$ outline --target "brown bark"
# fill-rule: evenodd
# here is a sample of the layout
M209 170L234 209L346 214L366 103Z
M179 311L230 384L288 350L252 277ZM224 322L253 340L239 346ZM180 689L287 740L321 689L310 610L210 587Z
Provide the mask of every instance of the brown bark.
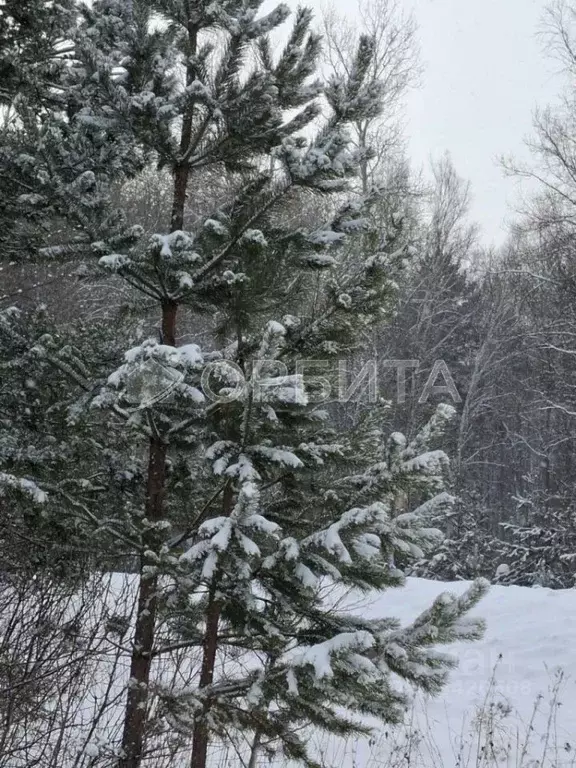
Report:
M148 691L157 609L158 579L154 578L146 579L143 575L144 559L141 555L139 590L130 673L130 678L125 713L121 756L117 768L139 768L142 759L147 713ZM162 516L166 466L166 445L154 437L150 442L146 507L146 518L152 522L160 520ZM143 549L154 547L154 531L143 537Z
M176 167L174 174L174 194L171 221L171 231L184 230L184 212L187 193L187 188L189 173L188 162L183 162Z
M130 670L130 681L125 709L121 753L118 763L118 768L139 768L142 761L148 709L150 674L156 627L158 582L157 578L146 578L143 570L145 562L141 554L139 574L139 591ZM150 439L145 511L146 517L150 522L158 522L163 516L166 475L166 463L167 445L159 436ZM163 308L162 323L164 343L175 345L177 304L173 302ZM158 544L154 530L144 534L142 538L142 550L150 549L154 552Z
M221 603L214 598L217 578L215 576L211 590L206 616L206 626L202 645L203 649L202 663L199 684L200 689L206 688L212 684L214 679L214 670L218 646L218 639L219 623L222 607ZM193 741L190 768L206 768L209 742L209 731L206 720L210 707L210 703L208 699L204 704L203 710L196 716L194 724ZM223 505L223 514L229 516L233 508L234 496L233 485L229 483L224 490Z
M154 648L157 611L158 578L146 578L143 569L145 563L142 557L140 566L138 603L131 661L130 681L125 712L121 754L117 768L140 768L143 756L148 709L151 662ZM194 116L194 105L190 104L183 117L180 147L180 158L174 169L174 188L172 214L170 231L182 230L184 226L184 214L190 169L187 153L191 145ZM152 523L161 520L163 515L166 474L166 460L167 446L160 437L154 437L150 440L146 506L146 516ZM176 326L178 303L172 300L165 300L162 305L162 338L165 345L176 346ZM188 27L189 41L189 56L193 56L197 49L197 28L191 22ZM142 549L157 549L159 543L153 531L142 536ZM205 647L206 669L202 669L203 679L208 680L209 674L210 643ZM193 65L189 63L187 67L187 86L194 81L196 74ZM210 627L215 623L217 637L219 610L210 620ZM211 635L207 628L207 636Z
M221 605L211 596L206 618L206 628L203 640L203 654L199 688L205 688L213 683L214 675L214 670L218 645L218 629L221 610ZM207 754L209 742L209 732L206 721L206 716L209 710L209 702L206 702L202 713L195 719L192 752L190 764L190 768L206 768Z
M176 321L178 306L177 302L168 300L163 304L162 319L162 340L165 345L176 346Z
M180 158L174 169L174 191L171 221L171 231L184 230L184 214L190 170L190 166L188 154L191 148L192 141L194 110L194 104L192 101L186 109L183 116L180 144ZM198 28L190 22L188 28L188 35L189 57L193 57L197 51L197 44ZM197 75L194 67L190 62L187 67L186 82L187 86L191 85Z

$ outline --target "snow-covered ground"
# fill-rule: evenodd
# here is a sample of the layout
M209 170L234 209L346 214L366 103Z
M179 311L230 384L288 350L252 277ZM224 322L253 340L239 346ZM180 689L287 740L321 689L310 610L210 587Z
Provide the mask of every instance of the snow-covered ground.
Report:
M438 698L419 699L409 715L411 736L407 739L406 732L384 733L374 739L337 744L317 743L327 765L345 768L376 768L382 766L491 766L495 765L560 767L576 764L576 589L556 591L539 588L493 586L487 596L471 615L480 615L488 621L484 640L475 643L453 645L447 649L459 658L459 666L450 675L449 684ZM462 593L470 584L462 582L448 584L418 579L408 579L407 586L364 601L362 609L372 616L396 616L404 623L411 621L443 591Z
M341 740L310 731L308 745L322 768L516 768L576 768L576 589L560 591L494 586L472 614L485 618L488 627L483 641L441 648L460 660L442 694L434 699L418 697L406 717L406 726L391 729L378 725L372 738ZM90 768L115 765L111 755L120 734L128 661L124 647L101 637L102 612L128 616L134 599L134 577L117 574L95 580L103 591L87 593L86 629L93 625L95 633L89 643L94 651L81 667L83 674L56 705L54 720L49 723L56 741L61 733L64 741L56 766ZM462 593L470 586L465 582L449 584L409 578L405 587L369 597L339 596L339 610L348 605L352 611L375 617L397 617L403 625L412 622L442 592ZM34 752L36 722L13 723L11 736L18 758L7 764L10 768L29 768L25 739L31 739L30 755ZM241 768L246 766L246 745L242 739L233 748L217 744L211 753L210 768ZM189 763L189 742L185 738L177 757L159 757L155 751L145 768L186 768ZM194 685L197 678L197 660L186 652L177 659L180 685ZM268 758L262 753L257 768L292 768L285 760ZM170 686L174 670L170 662L155 670L157 679ZM65 700L69 706L60 725L60 703ZM95 713L100 713L96 730L92 729ZM335 600L335 592L329 589L327 600Z

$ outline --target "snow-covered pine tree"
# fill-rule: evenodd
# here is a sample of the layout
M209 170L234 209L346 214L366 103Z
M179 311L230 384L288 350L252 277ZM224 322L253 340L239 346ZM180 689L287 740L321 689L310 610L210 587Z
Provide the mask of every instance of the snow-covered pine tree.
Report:
M24 4L13 0L4 0L0 13L0 103L11 107L16 94L31 96L36 100L45 103L58 96L53 87L58 81L58 77L68 46L65 45L68 31L73 21L73 2L66 0L57 3L32 0Z
M440 488L445 454L428 448L448 414L443 409L413 442L396 433L388 440L375 429L370 436L339 435L294 367L298 359L346 357L357 345L359 334L387 310L406 251L400 220L375 239L374 252L359 257L339 246L367 229L365 209L377 194L346 202L346 183L357 173L362 157L352 147L346 125L378 113L379 85L366 80L374 46L364 37L347 79L312 83L320 41L310 30L311 13L299 10L286 46L275 56L268 35L289 16L284 5L259 18L260 0L189 3L185 0L100 0L85 8L69 34L73 50L58 87L66 104L28 125L28 138L38 135L43 151L34 156L11 152L7 163L31 178L34 195L20 201L67 225L65 243L59 226L39 252L49 256L90 255L142 295L141 318L148 317L151 302L160 309L160 337L131 347L96 397L90 396L99 385L94 366L83 371L93 408L99 408L115 449L118 431L132 446L122 455L147 464L141 485L105 527L139 556L139 583L122 740L116 753L118 768L139 768L151 728L152 662L175 647L201 651L201 669L195 689L161 691L165 721L191 738L190 768L205 768L209 743L232 729L253 734L254 747L276 749L314 766L304 744L283 723L313 724L340 735L364 728L354 717L365 712L390 723L400 718L404 698L391 684L392 671L434 692L452 662L429 647L436 643L478 636L482 623L461 618L483 593L482 583L463 599L441 599L411 627L400 630L391 619L374 622L334 610L321 596L321 586L382 588L403 582L394 560L418 555L433 535L423 520L433 507L449 503ZM147 239L137 227L127 231L109 199L110 186L142 168L148 154L171 171L175 183L170 230ZM186 193L210 166L224 175L230 192L192 230L187 228ZM193 343L177 345L179 316L196 325L202 312L218 316L205 351ZM293 209L332 196L332 216L309 227L293 227ZM231 646L253 661L248 673L218 669ZM422 503L413 514L394 516L394 500L399 492L416 494ZM82 500L98 531L103 525L98 493ZM159 620L179 635L176 640L157 634Z
M576 539L576 511L572 489L568 487L553 493L538 488L533 477L527 476L525 479L529 492L514 499L517 505L516 513L512 521L500 524L506 533L500 547L500 560L495 575L499 583L526 586L542 586L552 588L571 588L575 587Z
M72 327L56 327L43 306L26 311L12 307L0 312L0 488L1 550L6 572L39 573L68 580L88 579L94 566L116 567L124 561L129 562L137 546L126 530L122 516L131 517L143 504L141 461L133 452L133 440L118 425L118 417L104 411L96 415L87 407L105 380L111 364L121 359L118 341L111 332L110 323L79 320ZM120 340L124 347L129 336L124 334Z
M32 142L25 141L24 116L33 109L39 115L52 108L55 93L50 91L49 83L57 82L66 57L57 53L70 22L71 3L66 2L51 10L48 3L32 1L24 4L9 0L0 7L0 220L0 243L3 263L13 258L17 247L24 253L27 243L24 237L20 196L34 194L36 190L22 177L15 159L27 149L32 149ZM31 238L30 228L26 231Z
M0 11L1 26L8 43L1 53L0 66L7 74L3 81L2 100L4 114L0 168L3 183L0 195L0 213L8 224L2 228L2 261L29 260L43 256L52 260L78 260L100 236L121 235L121 216L107 205L106 188L113 181L122 179L142 167L144 151L134 140L134 133L129 126L114 123L115 141L111 142L107 122L95 123L84 112L83 105L97 98L113 99L118 106L128 96L118 84L122 45L128 34L127 21L101 9L97 23L86 8L83 19L74 2L61 3L33 2L29 4L7 3Z
M108 323L87 323L85 317L73 316L73 327L56 326L44 306L30 312L30 295L18 287L17 278L47 295L57 275L41 280L36 272L61 261L68 282L95 240L105 237L126 245L136 234L123 226L122 217L110 204L109 187L134 173L142 164L144 150L135 141L133 131L117 129L115 143L103 128L81 118L81 106L96 95L119 96L110 83L128 27L103 9L95 25L87 9L84 16L74 2L32 2L24 4L7 1L0 10L0 50L2 130L0 134L0 270L9 290L0 292L0 364L2 372L2 435L0 441L0 492L3 496L3 543L7 558L22 569L47 567L52 573L80 574L77 558L91 560L91 552L111 554L122 534L109 520L118 514L120 497L130 506L132 489L129 477L136 477L139 471L116 425L105 415L96 422L86 407L109 367L121 359L119 344L125 349L131 331L122 336ZM107 42L102 31L109 27L116 31ZM9 305L13 301L22 304L17 310Z
M446 536L441 543L421 560L414 563L409 569L409 574L423 578L445 581L473 580L481 576L491 580L499 563L503 562L506 546L491 521L492 510L488 508L474 491L461 491L450 509L438 509L434 516L430 518L430 523L442 528Z
M310 405L301 377L282 369L302 357L347 355L356 344L357 333L385 310L393 292L392 276L405 255L400 228L386 232L369 258L338 260L338 245L368 226L363 211L370 199L340 205L331 221L307 230L282 227L283 209L294 201L343 192L362 159L351 147L345 125L379 110L379 88L365 82L372 55L372 41L363 38L348 81L331 81L323 90L328 116L310 139L301 131L320 115L318 83L310 83L320 42L309 30L310 13L299 11L287 45L275 60L267 34L288 16L283 6L257 20L258 2L197 5L192 14L181 1L154 3L173 33L173 53L185 69L185 86L162 100L151 95L137 102L152 145L174 173L174 200L171 231L126 250L102 242L100 263L157 300L162 310L162 343L151 341L132 349L96 403L125 410L133 400L133 381L144 382L143 393L128 425L149 432L150 454L146 511L140 520L142 547L140 588L120 766L134 768L140 764L144 744L152 658L170 650L156 645L155 626L159 615L178 626L184 646L202 649L198 686L192 691L165 691L166 717L192 736L191 768L205 768L209 741L232 725L254 733L254 739L279 743L286 753L309 763L304 744L283 727L279 711L287 711L285 721L314 723L341 734L360 727L338 713L337 704L395 721L402 698L387 683L391 668L433 690L440 685L446 661L425 649L433 640L478 635L479 624L460 621L462 614L480 597L482 586L462 601L441 601L404 636L385 621L373 624L332 612L319 599L318 586L324 578L364 588L402 582L389 556L427 539L418 513L393 521L390 507L393 482L438 486L444 454L425 453L426 435L407 445L397 436L372 471L334 485L329 465L344 463L353 449L325 421L327 415ZM184 231L186 188L208 163L220 167L237 191L193 232ZM224 346L202 353L197 345L176 346L178 309L190 305L195 313L217 310ZM266 659L263 667L231 680L217 676L218 661L231 645ZM165 472L177 464L191 494L177 500ZM218 394L213 403L204 403L200 387L210 379ZM88 107L92 121L99 122L97 101ZM179 141L165 126L179 125ZM323 668L309 662L324 653Z

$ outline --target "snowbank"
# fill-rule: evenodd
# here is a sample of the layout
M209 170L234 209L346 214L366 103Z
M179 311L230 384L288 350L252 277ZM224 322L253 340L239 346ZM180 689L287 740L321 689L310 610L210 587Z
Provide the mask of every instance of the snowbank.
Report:
M476 766L480 765L565 766L576 764L576 589L555 591L541 588L493 586L488 595L470 615L481 615L487 620L487 633L482 641L470 644L457 644L445 648L459 658L459 667L451 673L449 683L438 699L417 699L413 712L408 714L411 735L383 731L380 737L343 744L317 742L327 765L337 765L343 768L375 768L379 766ZM409 578L406 587L353 603L373 617L394 616L407 624L428 606L439 593L446 591L461 593L470 586L468 582L446 583ZM554 701L554 688L559 682L559 690ZM558 670L563 670L564 677L559 681Z

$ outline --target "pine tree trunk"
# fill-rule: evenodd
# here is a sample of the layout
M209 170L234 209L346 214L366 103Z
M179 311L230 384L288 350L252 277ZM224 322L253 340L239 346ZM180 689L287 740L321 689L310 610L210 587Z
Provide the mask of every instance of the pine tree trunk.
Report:
M206 616L206 626L203 641L203 653L199 687L201 689L205 688L213 683L216 658L218 647L218 633L221 610L221 604L214 598L217 586L217 575L212 584ZM192 753L190 763L190 768L206 768L207 762L207 754L209 742L209 731L206 720L210 705L207 700L202 710L195 719L194 726ZM223 506L223 515L230 516L233 507L234 491L231 482L224 489Z
M196 145L201 138L201 134L195 137L197 141L193 141L194 102L191 102L184 112L180 140L180 159L174 169L174 191L171 221L171 231L184 230L184 215L190 169L190 154L192 150L192 144ZM192 61L197 52L197 46L198 28L190 21L188 27L188 63L186 71L186 83L189 87L196 79L196 71Z
M148 710L151 663L155 639L157 608L158 577L146 578L143 570L145 563L141 557L139 576L139 592L130 671L130 680L125 711L121 755L117 768L140 768L142 761ZM182 230L184 226L184 214L190 170L187 154L192 138L194 107L192 103L186 111L183 118L180 147L181 156L174 170L173 204L170 231ZM161 438L153 437L150 442L147 484L146 516L152 523L162 519L166 478L166 460L167 446ZM176 326L178 303L166 297L162 305L162 318L161 322L162 342L167 345L176 346ZM190 22L189 29L189 57L195 56L197 48L197 28ZM158 544L153 533L143 536L143 552L147 549L155 550ZM189 59L187 70L187 85L195 80L195 70Z
M139 590L130 669L130 680L125 710L121 754L117 768L139 768L142 761L148 709L150 674L156 627L158 583L157 577L146 578L144 572L145 560L141 554L139 573ZM145 512L146 518L153 523L162 519L163 513L166 476L166 464L167 444L157 437L150 439ZM163 308L162 323L164 343L175 345L175 334L177 305L173 303ZM142 536L142 551L157 549L156 535L153 529Z
M177 302L168 300L163 304L162 319L162 343L171 346L176 346L176 339L175 335L176 331L176 319L178 307Z
M186 163L180 165L175 169L174 176L174 197L171 220L171 231L184 230L184 216L185 204L187 193L187 185L189 173Z
M158 581L157 577L146 579L143 570L145 562L141 555L139 578L139 592L130 671L130 681L125 712L121 757L118 764L119 768L139 768L142 758L146 725L149 681L156 622ZM146 516L152 523L162 519L163 501L166 474L166 445L156 438L152 438L150 443L147 487ZM153 530L151 535L143 536L143 549L154 548L155 543L149 539L154 536Z
M203 643L203 653L201 673L199 683L199 689L204 688L212 684L214 677L214 669L218 644L218 630L221 606L211 595L206 618L206 628ZM197 717L194 724L193 744L190 764L190 768L206 768L209 733L206 721L206 716L209 709L209 704L205 703L204 709Z

